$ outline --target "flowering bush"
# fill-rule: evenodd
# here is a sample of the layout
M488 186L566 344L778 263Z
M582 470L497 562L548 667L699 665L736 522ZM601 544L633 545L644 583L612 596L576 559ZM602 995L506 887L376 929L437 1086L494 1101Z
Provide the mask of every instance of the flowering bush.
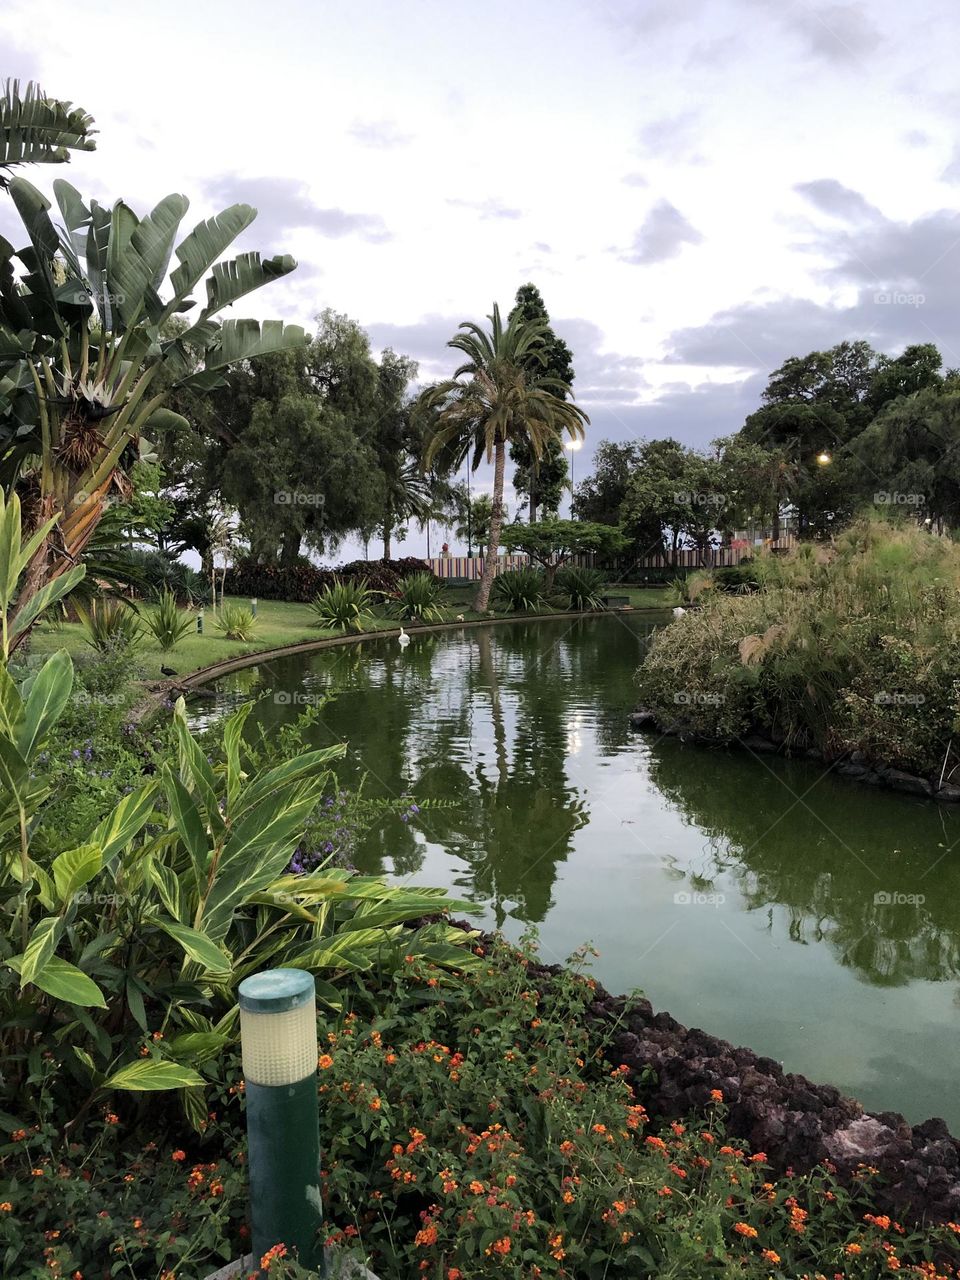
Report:
M480 947L482 965L468 980L411 957L400 973L378 988L355 987L354 1009L320 1028L319 1085L325 1209L329 1241L363 1253L383 1280L480 1280L592 1280L641 1277L865 1280L898 1273L933 1280L957 1275L959 1223L920 1232L872 1211L868 1189L876 1171L865 1167L853 1197L839 1185L829 1164L806 1176L773 1177L764 1157L725 1137L723 1096L716 1091L706 1114L654 1130L625 1067L607 1062L588 1015L594 987L577 956L573 968L552 974L531 964L532 952ZM6 1248L6 1272L31 1280L79 1271L86 1280L111 1274L191 1280L249 1248L243 1171L243 1087L235 1056L226 1061L234 1082L218 1089L204 1133L184 1135L183 1146L161 1153L149 1143L124 1160L122 1123L108 1111L92 1148L64 1147L54 1130L15 1131L0 1149L0 1247ZM270 1279L304 1275L282 1247L268 1257Z

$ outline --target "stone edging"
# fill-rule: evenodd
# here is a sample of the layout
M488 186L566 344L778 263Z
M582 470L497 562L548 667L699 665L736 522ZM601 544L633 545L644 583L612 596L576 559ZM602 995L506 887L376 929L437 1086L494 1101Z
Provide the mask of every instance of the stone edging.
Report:
M880 763L871 763L863 752L854 751L829 760L817 749L810 749L792 758L816 761L838 775L863 784L933 799L940 803L951 804L960 803L960 786L950 783L937 787L927 778ZM757 733L748 734L727 742L720 742L697 734L680 723L663 724L652 711L641 709L631 713L628 721L633 730L656 732L666 736L674 736L701 746L726 749L739 748L755 754L774 754L791 758L781 745Z

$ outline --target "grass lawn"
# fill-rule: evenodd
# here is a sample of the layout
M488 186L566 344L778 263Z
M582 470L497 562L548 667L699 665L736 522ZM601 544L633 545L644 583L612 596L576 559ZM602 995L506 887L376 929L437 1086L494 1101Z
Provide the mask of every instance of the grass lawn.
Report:
M307 604L261 600L258 604L258 631L248 643L228 640L216 630L214 617L208 608L204 617L204 634L189 633L172 652L162 653L150 636L139 647L138 654L144 680L151 681L163 679L159 667L168 666L182 676L223 660L286 645L339 636L340 632L314 625L314 613ZM40 656L64 648L74 657L89 658L95 653L86 640L82 625L75 623L52 624L41 621L31 637L31 652ZM631 606L638 608L664 608L676 603L671 587L645 589L612 589L612 594L629 595ZM444 590L444 607L449 620L474 620L481 616L469 610L473 587L451 587ZM377 616L372 621L370 630L391 629L398 625L394 620ZM249 604L247 599L227 597L228 603Z

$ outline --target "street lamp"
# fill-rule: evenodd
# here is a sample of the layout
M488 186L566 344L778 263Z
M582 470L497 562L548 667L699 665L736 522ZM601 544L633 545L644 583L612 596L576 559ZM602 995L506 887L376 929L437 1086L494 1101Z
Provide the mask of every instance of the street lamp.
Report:
M817 455L816 460L819 465L824 466L829 465L832 461L832 456L828 451L824 449Z
M583 442L581 439L570 439L565 442L563 447L570 454L570 475L571 497L571 516L572 514L573 493L574 485L574 462L575 454L582 448Z

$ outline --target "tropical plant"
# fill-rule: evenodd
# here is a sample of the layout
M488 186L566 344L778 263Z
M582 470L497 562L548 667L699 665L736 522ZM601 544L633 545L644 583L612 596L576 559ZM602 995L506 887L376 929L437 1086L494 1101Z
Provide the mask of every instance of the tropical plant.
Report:
M442 587L438 579L430 572L416 572L400 579L388 607L389 614L397 619L421 622L437 622L443 620L444 614L440 602Z
M432 422L432 434L423 459L427 467L443 451L452 447L459 463L469 453L474 469L484 454L494 465L493 509L484 568L473 605L475 611L486 612L494 576L502 526L505 462L508 445L517 438L527 440L532 457L538 460L549 443L565 432L572 438L582 438L587 415L565 397L572 395L570 385L554 377L530 374L528 364L531 359L544 363L543 342L549 327L540 322L529 322L515 312L505 326L495 303L489 332L471 321L460 324L460 331L447 345L464 353L466 360L451 378L427 389L420 397L420 407Z
M8 171L16 165L39 163L65 163L69 161L71 151L91 151L95 149L93 118L71 103L49 98L34 82L28 82L21 94L19 80L9 79L4 82L0 103L0 188L9 184Z
M317 615L318 625L333 629L362 631L368 625L376 593L369 589L366 578L347 580L337 578L317 595L311 603L311 609Z
M559 571L556 578L557 589L568 598L571 608L578 610L591 610L603 608L603 596L606 586L606 576L598 569L572 566L567 565Z
M493 594L495 600L511 611L533 611L542 606L545 589L544 574L532 567L525 566L517 569L501 572L494 581Z
M5 663L36 621L47 610L56 605L83 580L86 571L83 565L75 565L55 581L48 583L20 606L23 578L36 551L58 521L56 515L39 526L25 543L22 538L21 504L18 495L12 494L8 500L0 488L0 624L0 657Z
M76 611L83 628L86 642L99 651L105 651L113 648L132 650L144 638L141 621L136 610L128 603L115 597L98 596L86 604L76 603Z
M247 641L252 638L258 627L258 620L250 607L233 603L225 603L221 608L215 624L218 631L222 632L228 640Z
M167 652L175 648L179 641L194 629L194 620L193 616L180 610L176 597L170 590L164 590L161 594L156 608L146 614L144 621L148 630L156 641L161 651Z
M53 183L62 223L57 227L49 215L50 201L19 175L7 187L30 243L18 252L0 238L0 482L8 492L16 482L24 498L30 526L46 528L28 567L13 616L22 615L37 592L79 563L102 517L108 498L130 492L130 468L151 449L143 433L188 425L163 404L172 387L203 393L218 385L230 364L305 342L303 329L276 321L218 320L216 315L248 293L292 271L296 264L288 255L264 260L252 251L223 262L223 253L257 216L254 208L240 203L197 225L178 245L175 240L189 203L182 195L167 196L142 219L120 200L110 210L93 201L88 205L67 181ZM169 336L171 320L194 305L192 295L208 273L205 302L193 323ZM160 297L172 253L180 264L169 274L169 297Z

